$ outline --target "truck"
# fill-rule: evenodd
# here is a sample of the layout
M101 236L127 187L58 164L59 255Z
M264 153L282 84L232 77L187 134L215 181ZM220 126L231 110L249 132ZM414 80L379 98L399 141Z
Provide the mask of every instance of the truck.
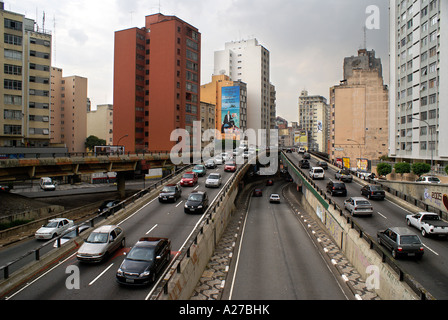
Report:
M406 221L408 225L416 228L421 231L422 236L426 237L430 235L448 236L448 223L444 221L440 218L438 214L431 212L419 212L415 214L411 214L406 216Z

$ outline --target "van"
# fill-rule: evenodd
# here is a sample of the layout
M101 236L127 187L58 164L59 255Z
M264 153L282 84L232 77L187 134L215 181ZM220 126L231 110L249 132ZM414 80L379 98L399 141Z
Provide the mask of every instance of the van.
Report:
M312 167L309 172L309 176L313 179L324 179L325 175L324 173L324 169L320 167Z
M40 180L39 184L42 190L43 189L45 191L53 191L56 189L56 185L54 181L51 178L47 177L42 177Z

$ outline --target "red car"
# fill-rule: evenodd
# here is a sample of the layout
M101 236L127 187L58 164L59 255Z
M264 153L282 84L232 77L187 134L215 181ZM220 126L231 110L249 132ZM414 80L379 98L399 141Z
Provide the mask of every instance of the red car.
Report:
M236 168L236 163L234 162L229 162L225 164L224 171L229 172L235 172L237 167Z
M254 197L261 197L262 195L262 189L254 189L253 194Z
M273 180L269 180L271 179L267 180L266 185L267 186L272 186L273 184Z
M197 173L193 172L186 172L182 177L180 182L181 186L193 186L197 184L198 182L198 177Z

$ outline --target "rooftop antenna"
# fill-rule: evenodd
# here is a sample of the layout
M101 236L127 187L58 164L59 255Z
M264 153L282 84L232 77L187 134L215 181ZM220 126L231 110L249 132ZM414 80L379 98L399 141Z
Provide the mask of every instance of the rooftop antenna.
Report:
M368 50L367 49L367 30L366 26L363 27L364 37L364 49Z
M53 35L52 39L53 38L54 47L53 51L54 49L54 59L55 63L54 63L56 66L56 19L54 14L53 21Z

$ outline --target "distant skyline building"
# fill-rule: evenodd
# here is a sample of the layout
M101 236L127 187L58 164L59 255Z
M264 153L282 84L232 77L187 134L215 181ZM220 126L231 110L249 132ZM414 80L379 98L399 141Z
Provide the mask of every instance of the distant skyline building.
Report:
M388 89L383 81L381 60L375 57L375 50L360 49L357 56L348 57L344 59L344 78L339 85L330 88L330 140L329 151L330 159L336 161L343 158L350 158L350 167L357 167L359 159L370 160L376 160L388 154L389 117L388 116Z
M390 0L390 41L389 45L390 57L390 130L389 142L390 146L389 155L399 161L423 162L444 165L448 164L448 143L442 141L448 136L448 126L442 124L448 122L448 2L436 0L412 1L406 1Z
M25 146L30 147L48 147L50 143L50 110L51 96L50 73L51 59L52 37L50 33L44 30L38 30L34 20L26 18L24 15L4 10L4 3L0 1L0 35L2 43L0 47L0 55L2 59L2 67L0 71L0 82L2 86L0 102L0 146L11 147Z
M214 75L220 75L224 74L229 76L230 80L243 82L247 84L247 128L256 130L263 129L267 130L267 142L269 145L269 130L275 126L270 121L275 118L275 107L272 102L275 102L275 95L270 91L276 89L270 82L270 54L268 50L258 43L257 39L250 39L248 40L234 41L225 43L225 50L215 51L214 58Z
M306 131L308 134L308 141L310 150L313 150L326 153L328 147L329 127L329 107L327 103L327 99L325 97L317 95L308 95L308 91L303 90L299 97L299 105L298 109L299 113L299 120L298 125L300 129Z
M105 140L107 145L113 145L113 105L109 104L103 104L97 106L96 110L88 110L87 115L87 137L91 135L95 136L101 139Z
M86 152L85 143L87 136L87 112L90 107L90 102L88 96L88 82L87 78L76 76L63 77L63 69L52 67L51 72L52 98L51 96L51 144L64 144L69 152Z
M133 28L115 32L114 69L114 144L124 145L126 151L171 151L177 142L170 140L171 133L176 129L185 129L192 135L194 129L193 125L194 121L200 121L200 89L201 35L197 28L174 16L167 16L159 13L145 17L145 28ZM197 141L193 141L194 147L198 146Z

